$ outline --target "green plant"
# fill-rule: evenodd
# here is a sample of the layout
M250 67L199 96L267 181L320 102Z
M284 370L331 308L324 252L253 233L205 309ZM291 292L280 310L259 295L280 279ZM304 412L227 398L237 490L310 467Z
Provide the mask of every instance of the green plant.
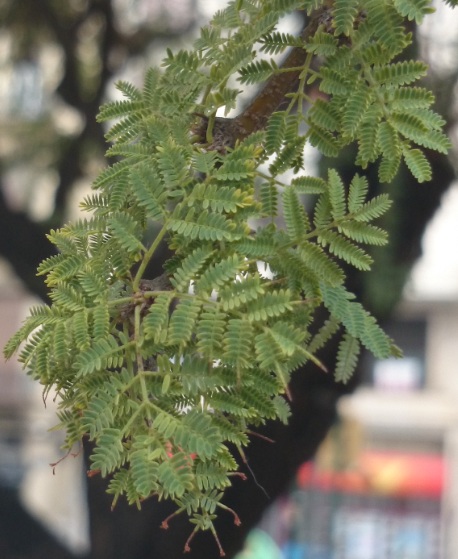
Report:
M368 180L357 173L347 186L333 168L325 179L303 173L303 150L307 141L327 156L336 156L348 144L357 144L357 164L363 168L378 161L381 182L393 180L402 160L419 182L430 180L431 169L422 147L446 153L450 143L442 131L443 121L431 108L434 98L429 90L412 85L428 70L421 61L396 61L412 40L404 28L405 18L419 23L431 9L425 0L301 0L233 0L203 29L192 50L166 54L162 71L149 69L142 91L125 82L117 84L125 99L101 107L100 121L116 121L107 133L108 155L118 159L94 181L94 192L80 206L93 215L48 234L59 253L43 262L38 273L46 277L52 304L36 307L3 351L9 359L18 349L20 362L44 387L45 396L53 387L60 396L59 427L66 429L68 450L87 436L95 444L90 473L110 477L108 492L138 505L150 496L172 499L195 526L185 550L196 531L210 529L218 540L213 524L217 510L229 511L221 500L238 468L253 429L267 420L288 421L288 384L291 373L309 360L324 369L316 354L333 335L341 335L334 376L345 383L356 366L361 344L381 359L400 352L345 285L345 265L368 271L372 259L363 246L386 244L386 232L372 223L391 206L387 194L368 199ZM251 104L234 119L217 117L217 109L235 109L239 95L234 76L243 84L267 83ZM307 11L307 22L300 37L277 31L279 19L296 9ZM174 254L152 277L144 277L154 255L164 241ZM291 48L291 53L281 66L271 57ZM328 317L317 325L317 315L325 309Z

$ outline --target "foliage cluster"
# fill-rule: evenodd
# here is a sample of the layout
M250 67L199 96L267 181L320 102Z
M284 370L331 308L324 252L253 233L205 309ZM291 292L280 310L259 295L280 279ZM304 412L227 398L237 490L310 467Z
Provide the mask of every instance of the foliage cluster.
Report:
M334 377L345 383L355 368L361 344L381 359L400 353L373 318L345 287L346 266L368 271L372 261L366 246L386 244L386 233L374 223L391 205L386 193L370 199L367 178L358 174L346 185L333 168L324 179L305 174L302 153L307 142L331 158L348 144L357 144L357 164L362 168L377 161L380 181L391 181L403 161L419 182L430 180L431 169L422 148L447 152L450 143L442 131L443 121L431 108L434 98L427 89L413 85L427 72L423 62L397 60L412 41L404 20L420 21L432 10L425 0L232 0L203 29L192 50L168 52L161 69L149 69L142 90L123 82L117 84L125 99L103 105L99 118L112 124L106 136L111 145L107 154L117 160L94 181L94 191L80 206L92 215L48 234L58 253L42 263L38 273L46 277L52 304L36 307L5 349L7 358L19 351L21 364L44 386L45 395L54 388L60 397L59 426L66 429L68 450L87 436L95 445L90 472L110 477L108 492L138 505L151 496L175 501L178 512L187 512L196 531L211 529L217 510L226 509L221 497L238 470L253 429L268 420L288 421L288 384L291 373L309 361L325 369L315 353L335 334L341 337ZM236 109L239 92L234 76L243 84L260 83L291 70L299 72L299 86L289 94L285 107L271 114L267 126L224 149L214 147L216 111ZM315 24L313 34L297 37L277 30L279 19L298 8ZM151 279L144 275L161 242L166 242L174 254ZM305 63L299 68L282 68L277 56L291 47L303 49ZM194 131L208 121L205 140Z

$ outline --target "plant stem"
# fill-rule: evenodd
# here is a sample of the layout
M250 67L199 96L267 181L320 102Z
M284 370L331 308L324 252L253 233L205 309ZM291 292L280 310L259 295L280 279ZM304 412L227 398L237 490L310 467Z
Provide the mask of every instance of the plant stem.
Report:
M145 254L141 264L138 269L133 282L133 290L134 292L139 290L139 285L142 278L143 274L160 243L164 237L167 231L167 222L163 226L157 235L155 239L148 250Z

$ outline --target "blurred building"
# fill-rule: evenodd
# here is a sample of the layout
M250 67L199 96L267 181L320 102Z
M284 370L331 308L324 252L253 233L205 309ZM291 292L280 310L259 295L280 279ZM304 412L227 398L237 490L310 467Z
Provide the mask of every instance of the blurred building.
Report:
M452 559L458 557L458 495L457 491L458 471L458 377L454 374L458 356L458 303L454 301L414 302L402 303L393 323L386 328L404 350L405 359L381 361L366 360L367 383L352 396L342 400L340 409L343 417L358 421L364 433L360 457L361 466L368 477L367 493L376 499L363 518L354 517L341 522L340 530L348 529L348 524L363 522L361 530L373 530L379 552L365 555L365 559L375 558ZM380 551L380 545L385 545L386 552Z
M364 383L353 395L343 398L340 403L340 421L323 444L314 462L303 464L298 473L295 488L289 496L276 504L264 519L263 528L276 541L281 559L458 559L458 391L458 300L449 301L406 301L401 304L395 317L385 328L404 351L404 359L379 361L366 356L363 364L365 375Z

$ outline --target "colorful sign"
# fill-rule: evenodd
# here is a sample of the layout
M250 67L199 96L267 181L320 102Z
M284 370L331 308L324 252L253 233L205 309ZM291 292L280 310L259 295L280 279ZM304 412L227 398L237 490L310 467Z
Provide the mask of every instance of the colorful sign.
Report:
M366 451L361 454L354 467L341 470L320 468L316 464L309 462L302 465L297 476L297 481L299 488L314 487L327 491L336 491L404 497L418 497L440 499L444 484L444 461L441 455L413 453L387 452Z

